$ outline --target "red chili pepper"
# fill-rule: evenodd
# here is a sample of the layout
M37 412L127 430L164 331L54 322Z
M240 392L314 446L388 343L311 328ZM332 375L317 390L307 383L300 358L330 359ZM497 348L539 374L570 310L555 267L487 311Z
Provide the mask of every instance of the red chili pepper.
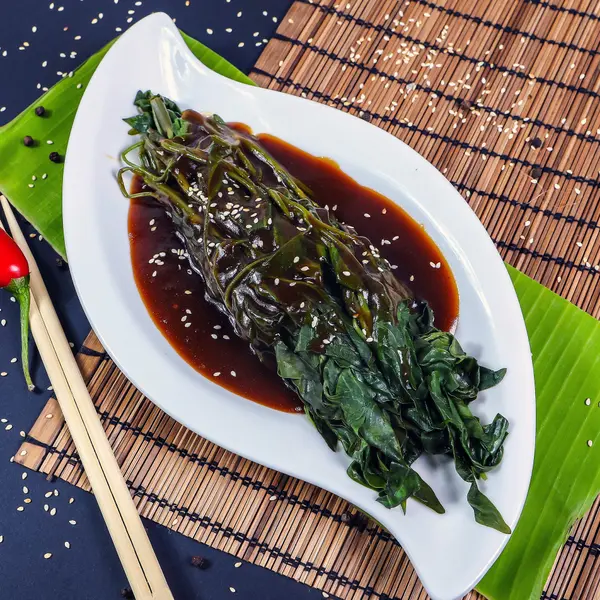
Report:
M18 302L20 307L21 338L22 352L22 366L26 382L30 391L35 388L32 382L29 371L29 354L28 350L30 294L29 280L30 270L26 259L19 247L14 241L4 230L0 228L0 287L5 289L14 295Z

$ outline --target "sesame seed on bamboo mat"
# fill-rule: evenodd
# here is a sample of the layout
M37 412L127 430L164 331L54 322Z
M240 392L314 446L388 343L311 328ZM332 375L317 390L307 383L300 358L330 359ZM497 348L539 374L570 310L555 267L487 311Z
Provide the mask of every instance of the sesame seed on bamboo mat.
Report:
M255 66L252 77L261 86L312 99L345 110L390 132L430 160L454 185L482 221L503 257L511 264L591 314L600 317L600 79L599 4L594 0L509 0L414 0L399 3L395 0L296 0ZM93 333L77 357L116 455L142 515L193 538L347 600L367 599L424 599L428 598L401 547L385 532L344 501L313 486L242 459L205 440L176 423L137 391L106 355ZM557 558L542 598L596 598L600 590L600 500L596 502L586 516L576 523ZM50 400L24 441L15 462L90 489L56 401ZM468 600L483 598L473 591Z

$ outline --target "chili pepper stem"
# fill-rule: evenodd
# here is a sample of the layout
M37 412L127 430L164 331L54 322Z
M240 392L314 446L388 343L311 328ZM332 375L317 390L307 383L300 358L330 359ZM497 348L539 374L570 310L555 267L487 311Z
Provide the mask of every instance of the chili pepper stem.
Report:
M20 307L21 350L21 357L23 372L29 391L35 390L35 386L32 381L29 370L29 324L30 296L29 275L14 279L5 289L14 295Z

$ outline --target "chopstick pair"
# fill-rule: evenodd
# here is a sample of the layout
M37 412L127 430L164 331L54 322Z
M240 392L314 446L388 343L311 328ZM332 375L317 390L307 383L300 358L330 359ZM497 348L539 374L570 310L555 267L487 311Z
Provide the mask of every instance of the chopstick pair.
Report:
M29 263L31 294L30 320L31 330L71 435L136 600L174 600L128 489L88 391L56 313L34 258L6 198L0 195L0 202L5 214L11 234Z

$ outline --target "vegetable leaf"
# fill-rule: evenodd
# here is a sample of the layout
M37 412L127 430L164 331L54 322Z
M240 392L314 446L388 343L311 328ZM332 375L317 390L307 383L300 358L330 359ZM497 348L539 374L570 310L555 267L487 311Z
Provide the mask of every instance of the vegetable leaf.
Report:
M388 263L372 250L373 244L350 228L338 223L312 199L310 190L279 165L251 135L232 129L219 117L181 111L172 101L148 91L138 93L135 102L140 114L126 121L142 135L139 166L126 166L142 177L149 194L165 205L181 238L185 241L191 266L205 278L207 297L231 319L239 335L248 341L259 358L276 361L278 374L303 400L306 414L332 450L341 445L351 460L347 475L378 493L378 501L390 509L399 506L405 511L410 497L440 513L445 512L435 493L411 466L424 453L452 456L459 476L472 484L469 499L479 523L505 531L504 520L475 483L501 462L509 422L499 414L491 424L482 424L469 407L480 391L500 382L505 372L480 367L475 358L467 355L453 335L435 328L433 311L424 303L413 300L407 288L393 276Z

